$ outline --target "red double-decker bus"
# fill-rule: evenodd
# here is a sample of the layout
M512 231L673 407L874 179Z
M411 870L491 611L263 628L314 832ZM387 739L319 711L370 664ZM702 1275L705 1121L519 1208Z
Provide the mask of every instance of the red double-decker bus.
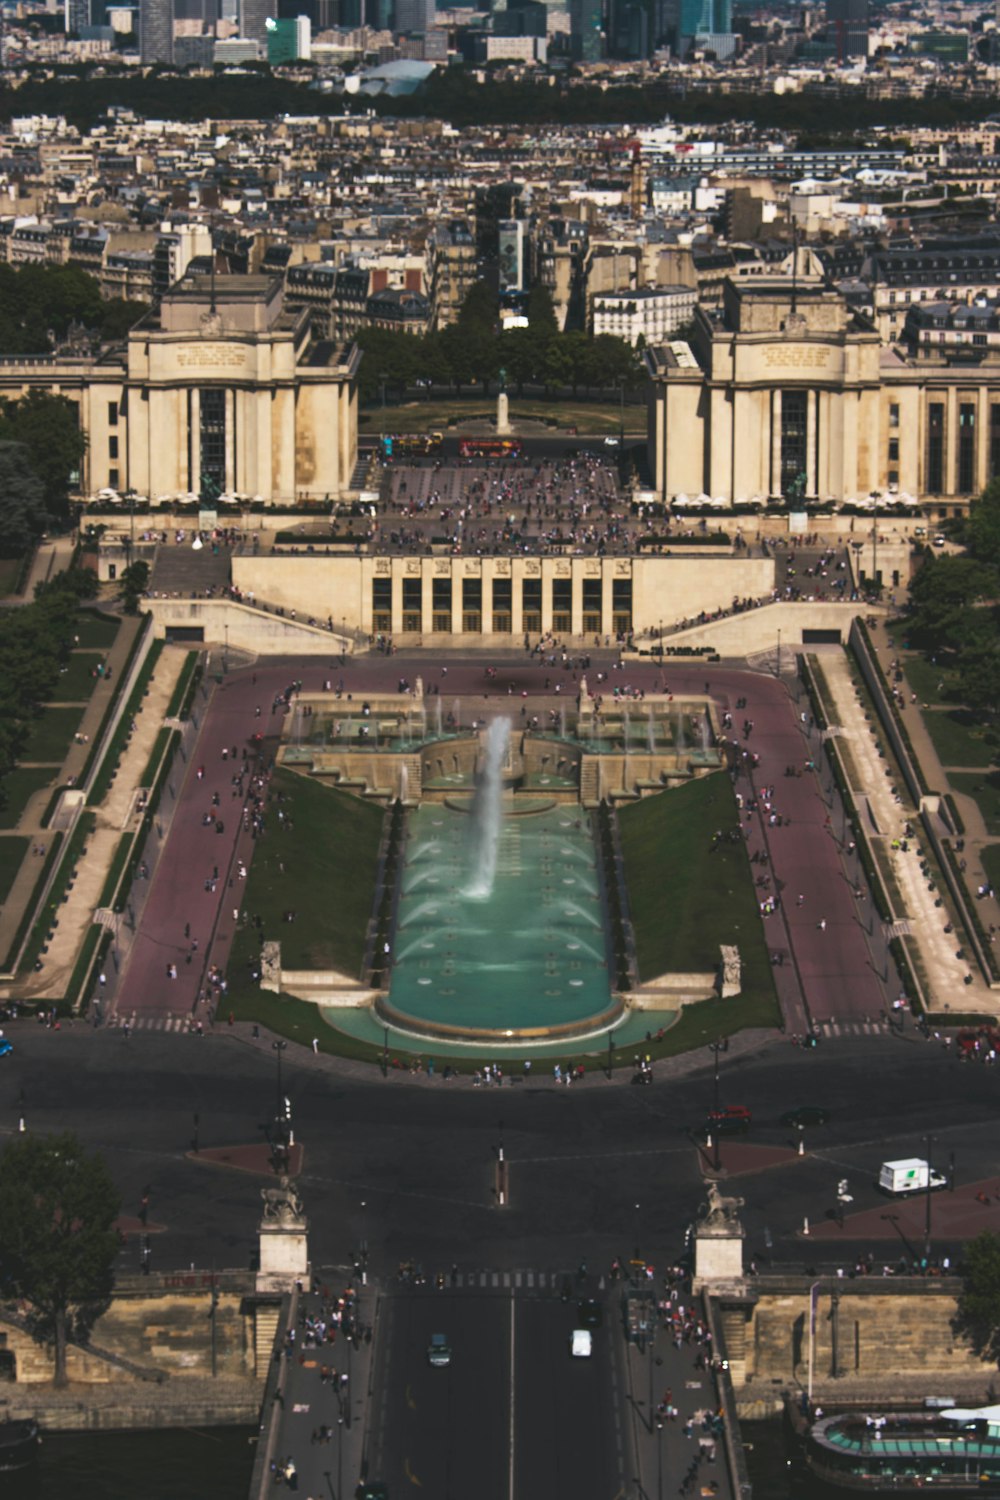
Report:
M516 458L520 456L522 449L521 443L515 439L503 438L490 438L464 437L459 439L459 454L465 458L483 457L488 458Z

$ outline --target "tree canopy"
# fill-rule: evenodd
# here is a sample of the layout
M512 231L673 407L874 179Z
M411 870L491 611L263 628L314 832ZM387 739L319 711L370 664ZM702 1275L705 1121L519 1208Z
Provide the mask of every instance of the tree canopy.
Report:
M17 401L0 400L0 442L21 444L26 451L32 473L41 484L44 507L51 515L64 516L67 511L67 497L74 477L79 471L87 443L80 428L77 406L69 398L33 388ZM44 518L36 530L44 529Z
M113 1225L120 1209L120 1196L100 1155L86 1153L73 1133L44 1137L25 1134L14 1139L0 1157L0 1282L7 1294L23 1298L30 1304L29 1320L34 1338L54 1347L56 1384L66 1383L66 1348L69 1339L84 1339L110 1300L118 1239Z
M591 338L577 331L559 332L549 292L542 286L531 291L528 301L529 327L498 330L498 302L483 281L472 285L455 323L421 337L372 328L361 329L356 338L365 355L360 374L361 399L371 402L379 398L381 386L404 389L418 379L455 386L496 381L501 368L506 371L507 383L521 391L526 384L578 388L610 388L621 382L631 388L641 377L637 353L624 341L608 334Z
M963 1286L955 1322L956 1330L966 1335L980 1357L1000 1364L1000 1236L991 1231L984 1231L966 1243L963 1254L961 1275Z
M96 279L77 265L27 265L18 267L0 261L0 355L26 355L47 353L55 340L64 339L72 323L95 332L105 339L121 338L145 310L145 304L117 299L103 299Z

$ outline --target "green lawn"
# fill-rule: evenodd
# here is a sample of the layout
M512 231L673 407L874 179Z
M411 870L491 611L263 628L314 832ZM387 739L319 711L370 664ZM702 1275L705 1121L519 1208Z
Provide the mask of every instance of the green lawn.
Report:
M101 652L80 652L70 655L65 670L61 671L51 695L51 701L58 703L79 702L88 701L98 680L93 674L95 667L105 659Z
M721 943L737 944L743 964L743 995L712 1007L692 1006L690 1019L680 1023L685 1029L707 1027L705 1034L777 1024L778 1016L771 966L744 842L722 844L712 853L713 831L733 827L737 818L731 786L726 776L717 773L620 809L618 816L628 891L641 978L648 979L667 972L714 972L719 966Z
M952 773L949 777L950 785L954 791L971 795L977 803L983 816L988 834L1000 838L1000 772L994 772L989 774L966 772L964 773Z
M81 609L77 614L74 624L74 636L79 638L73 643L80 648L107 651L114 641L121 622L119 618Z
M27 837L12 835L0 838L0 903L6 901L30 842Z
M923 719L942 766L989 767L994 757L994 747L986 742L983 727L975 723L971 714L966 709L938 710L925 711Z
M82 719L83 711L80 707L57 707L46 708L38 719L33 722L19 757L22 762L40 762L55 765L61 765Z
M279 768L272 777L265 834L256 844L242 905L245 912L263 919L264 938L281 941L283 968L336 969L355 977L360 972L367 926L372 912L377 855L382 830L383 808ZM260 943L255 929L241 928L234 941L230 979L230 997L256 992L246 979L249 964L258 958ZM284 913L295 910L295 921L285 922ZM285 816L285 827L278 820L279 809Z
M957 694L958 673L952 669L946 669L922 657L914 656L904 659L903 670L910 689L916 693L919 701L928 704L941 704L955 701Z
M981 850L981 858L988 880L995 890L1000 889L1000 843L986 846Z
M0 782L0 796L3 804L0 808L0 828L14 828L31 796L38 790L49 786L56 773L56 767L17 767Z

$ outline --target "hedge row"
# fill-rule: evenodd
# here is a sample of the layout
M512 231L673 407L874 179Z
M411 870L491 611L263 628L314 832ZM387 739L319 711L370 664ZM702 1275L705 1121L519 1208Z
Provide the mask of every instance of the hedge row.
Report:
M199 653L190 650L187 654L166 711L166 718L180 717L185 718L189 717L191 703L195 689L200 681L201 673L199 669Z
M84 811L80 816L66 848L48 897L35 919L19 971L24 972L34 966L47 940L48 934L57 922L59 908L65 900L70 883L75 878L77 865L85 851L86 842L96 828L96 813Z
M389 808L388 826L384 856L382 863L379 902L375 927L375 945L372 957L372 971L371 982L374 987L382 987L386 977L383 962L387 943L391 942L393 924L396 880L400 869L405 842L405 814L401 801L397 800Z
M868 659L878 677L882 690L882 695L907 754L921 792L925 795L933 795L918 757L914 749L908 729L900 713L889 682L875 651L867 624L859 615L854 622L854 627L864 644ZM853 630L850 638L853 644L854 636Z
M614 832L613 814L607 803L602 803L597 813L600 849L615 969L615 986L619 991L629 989L629 948L619 879Z
M95 923L89 928L79 951L64 999L67 1008L74 1012L78 1010L90 988L94 971L101 969L114 935L101 924Z
M160 638L153 643L139 673L88 797L88 803L99 804L107 794L116 775L125 749L131 737L133 720L138 713L164 644Z
M135 852L142 847L152 827L162 794L181 736L178 730L163 729L159 732L153 754L147 764L141 785L147 788L148 794L141 819L135 830L125 833L119 841L103 887L99 904L120 913L124 908L127 890L132 884L124 879Z
M964 907L967 920L976 932L992 982L1000 981L1000 969L987 931L984 927L978 910L973 901L969 892L955 852L948 840L941 840L941 846L953 876L965 899L960 903Z
M30 900L26 905L10 948L4 962L4 972L12 972L22 945L31 925L41 892L57 857L64 836L62 832L56 832L53 837L33 888Z
M112 720L124 686L127 681L132 664L152 624L152 616L147 614L136 633L127 657L119 673L114 691L107 705L100 724L94 735L83 767L75 784L81 787L85 786L96 757L99 751L108 725Z

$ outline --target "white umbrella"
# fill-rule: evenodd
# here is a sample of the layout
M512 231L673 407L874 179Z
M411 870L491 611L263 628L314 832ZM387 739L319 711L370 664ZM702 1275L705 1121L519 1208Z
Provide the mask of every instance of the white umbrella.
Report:
M692 503L689 497L686 493L682 492L674 497L671 505L675 508L684 508Z

